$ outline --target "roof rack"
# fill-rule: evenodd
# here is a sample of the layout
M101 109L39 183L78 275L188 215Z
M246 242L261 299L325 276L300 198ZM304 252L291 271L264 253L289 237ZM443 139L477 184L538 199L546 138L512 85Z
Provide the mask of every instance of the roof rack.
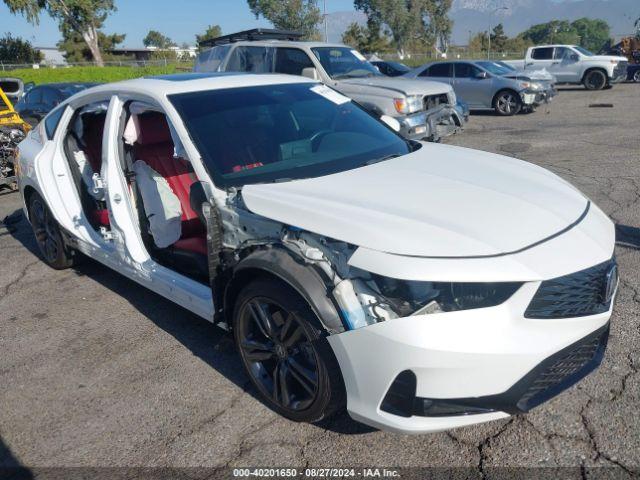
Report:
M199 43L200 46L209 46L222 45L242 41L271 40L288 40L293 41L298 40L303 37L303 33L295 31L290 31L271 29L258 28L235 33L205 40Z

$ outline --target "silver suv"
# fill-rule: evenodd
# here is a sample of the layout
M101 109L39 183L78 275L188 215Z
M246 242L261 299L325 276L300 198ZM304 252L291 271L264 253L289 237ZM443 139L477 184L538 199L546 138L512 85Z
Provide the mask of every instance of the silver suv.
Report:
M300 75L319 80L355 101L375 115L395 118L399 123L399 130L407 139L437 141L460 130L466 121L463 111L456 107L456 97L452 88L441 83L416 81L402 78L391 78L383 75L356 50L341 44L295 41L300 36L294 32L285 32L274 30L256 29L221 37L204 42L200 47L212 47L201 52L197 59L194 70L198 72L231 72L278 73Z

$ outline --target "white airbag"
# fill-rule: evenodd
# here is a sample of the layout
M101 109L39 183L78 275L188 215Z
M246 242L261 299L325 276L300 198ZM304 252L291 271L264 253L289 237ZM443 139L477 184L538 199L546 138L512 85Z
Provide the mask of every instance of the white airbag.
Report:
M142 198L144 211L149 223L150 232L158 248L166 248L179 240L181 236L181 221L182 211L179 199L174 193L165 178L142 161L138 160L133 165L133 169L136 175L136 182Z

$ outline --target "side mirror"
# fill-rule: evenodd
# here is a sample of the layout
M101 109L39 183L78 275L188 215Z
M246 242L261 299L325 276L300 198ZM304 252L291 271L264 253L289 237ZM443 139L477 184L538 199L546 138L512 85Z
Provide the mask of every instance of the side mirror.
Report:
M383 122L393 130L396 132L400 132L401 128L401 126L400 122L396 119L390 116L386 115L382 115L379 119Z
M316 68L312 67L307 67L302 70L302 76L309 78L313 80L320 80L320 78Z
M488 76L487 72L483 71L479 71L475 76L476 79L484 79L488 78Z
M571 55L570 58L572 61L579 61L579 55L574 53L574 54Z

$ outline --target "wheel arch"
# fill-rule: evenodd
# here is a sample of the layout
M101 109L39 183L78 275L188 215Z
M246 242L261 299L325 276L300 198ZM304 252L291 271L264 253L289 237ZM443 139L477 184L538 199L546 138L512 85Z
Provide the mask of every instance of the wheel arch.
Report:
M223 317L229 327L233 326L232 318L236 300L242 288L252 281L261 278L267 278L283 282L295 290L310 306L328 333L337 333L345 330L343 323L337 308L329 294L327 285L319 273L310 265L296 259L293 254L283 248L275 247L270 247L254 252L242 260L234 269L230 279L225 286L222 300L223 306Z

